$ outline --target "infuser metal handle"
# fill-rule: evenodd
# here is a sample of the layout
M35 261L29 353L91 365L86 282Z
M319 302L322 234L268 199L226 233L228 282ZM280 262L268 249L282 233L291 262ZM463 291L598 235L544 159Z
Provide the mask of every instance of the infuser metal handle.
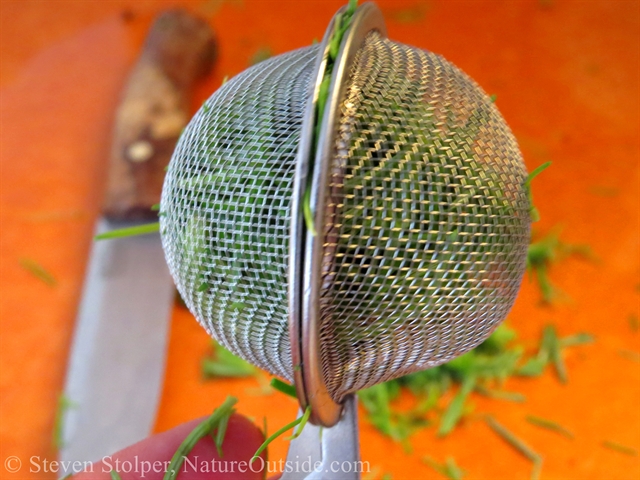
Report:
M308 423L299 437L291 441L286 462L285 471L280 480L359 480L362 467L360 460L357 415L357 400L355 395L350 395L344 400L341 418L337 424L330 428L324 428Z

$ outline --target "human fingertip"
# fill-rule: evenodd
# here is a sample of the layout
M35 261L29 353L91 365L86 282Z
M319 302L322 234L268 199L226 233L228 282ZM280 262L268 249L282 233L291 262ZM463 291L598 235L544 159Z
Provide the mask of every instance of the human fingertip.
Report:
M264 440L263 432L247 418L235 412L229 419L224 439L221 446L221 456L218 452L212 435L206 435L197 442L184 457L177 473L177 480L257 480L263 478L263 471L266 467L263 455L259 460L251 462L252 456ZM122 480L130 480L143 478L147 480L162 480L175 454L185 439L206 417L180 425L163 433L152 436L102 459L83 471L74 475L71 480L113 480L111 470L116 471Z

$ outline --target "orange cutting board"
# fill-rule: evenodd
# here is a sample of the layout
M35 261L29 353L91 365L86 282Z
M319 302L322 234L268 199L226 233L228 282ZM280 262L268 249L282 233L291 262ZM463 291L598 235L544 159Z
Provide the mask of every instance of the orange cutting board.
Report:
M440 53L472 76L488 93L497 94L497 104L518 138L529 170L550 159L554 165L534 182L534 194L542 219L534 228L543 233L560 224L564 241L590 244L596 260L570 258L553 266L549 274L565 296L551 308L539 305L539 291L527 279L509 321L529 348L533 349L544 323L555 323L561 335L587 330L598 338L595 344L568 350L569 383L563 386L550 371L540 379L509 381L505 387L526 394L523 405L472 397L476 413L491 413L545 457L542 479L640 479L640 458L602 448L603 440L612 440L640 450L640 363L620 355L620 350L640 351L640 333L631 329L628 318L639 313L640 264L639 199L639 127L640 7L637 0L603 0L450 1L379 0L392 39ZM55 478L54 472L29 472L30 458L55 459L51 436L93 229L104 188L110 130L120 89L154 15L169 6L182 5L206 17L217 32L221 52L212 76L198 88L194 109L221 84L223 77L242 72L255 52L266 46L275 54L306 45L322 37L326 24L343 1L228 0L176 1L4 0L0 6L0 115L1 247L0 284L0 478ZM156 428L158 432L209 412L229 394L239 396L239 411L261 422L266 414L271 431L295 418L296 404L278 394L256 395L256 380L202 381L198 364L209 348L209 338L188 312L177 307L173 318L166 376ZM412 437L414 452L408 456L400 445L378 434L361 415L361 451L378 476L390 472L394 479L441 478L420 460L424 454L441 461L450 454L467 473L466 479L528 479L531 464L500 439L474 414L449 436L439 440L430 427ZM575 432L574 441L525 423L527 413L553 419ZM50 287L19 266L21 258L35 259L56 277L57 285ZM24 463L19 473L9 473L3 462L14 455ZM287 443L279 439L271 448L270 459L284 458Z

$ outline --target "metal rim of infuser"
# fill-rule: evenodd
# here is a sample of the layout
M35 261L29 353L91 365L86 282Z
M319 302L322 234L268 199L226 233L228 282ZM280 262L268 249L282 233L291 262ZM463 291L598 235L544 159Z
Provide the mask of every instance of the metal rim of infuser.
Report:
M336 124L340 114L340 103L344 95L350 68L357 52L370 32L375 31L386 39L387 33L382 13L374 3L364 3L354 13L349 27L345 32L333 68L327 101L317 139L314 143L318 95L328 62L330 42L336 28L336 18L347 10L343 6L332 19L321 42L315 67L313 92L307 104L301 129L293 191L289 263L289 326L294 382L301 408L311 407L311 423L328 427L333 426L339 419L343 407L331 398L322 373L319 312L319 296L322 286L322 261L327 181L337 133ZM310 188L310 202L314 223L318 227L315 236L307 230L302 213L303 198L306 188Z

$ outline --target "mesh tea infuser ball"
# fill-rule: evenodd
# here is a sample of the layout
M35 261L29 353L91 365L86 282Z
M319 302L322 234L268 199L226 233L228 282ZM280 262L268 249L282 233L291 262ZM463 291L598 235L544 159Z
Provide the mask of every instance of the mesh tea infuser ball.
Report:
M275 375L294 382L302 409L311 406L311 423L329 428L340 420L342 406L357 390L451 360L482 342L505 317L515 300L523 273L530 231L529 204L524 184L527 175L516 141L493 102L470 77L436 54L389 40L380 11L371 3L357 8L337 50L331 42L346 9L337 12L320 44L285 53L255 65L224 84L197 113L181 137L167 173L161 203L161 232L169 267L187 305L210 334L232 352Z

